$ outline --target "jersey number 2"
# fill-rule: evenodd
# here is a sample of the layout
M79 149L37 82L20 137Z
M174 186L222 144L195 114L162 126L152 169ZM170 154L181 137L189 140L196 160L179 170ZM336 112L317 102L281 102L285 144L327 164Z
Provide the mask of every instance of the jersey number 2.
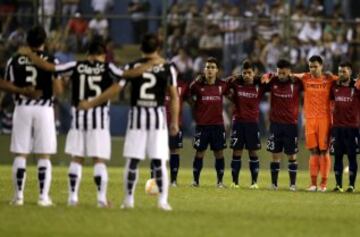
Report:
M144 79L149 79L141 85L140 90L140 98L143 99L147 100L151 100L155 99L155 94L150 92L149 93L149 89L153 88L154 87L156 83L156 79L155 75L154 75L150 73L143 73L143 75L142 75Z

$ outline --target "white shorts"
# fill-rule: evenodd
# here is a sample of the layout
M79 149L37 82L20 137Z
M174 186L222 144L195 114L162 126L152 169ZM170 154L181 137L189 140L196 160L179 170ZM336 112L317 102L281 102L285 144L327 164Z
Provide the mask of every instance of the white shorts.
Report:
M111 154L111 138L110 133L108 129L104 129L88 130L89 131L82 130L70 129L67 135L65 149L65 153L69 154L73 156L94 158L94 157L103 159L110 160Z
M151 159L156 158L154 159L169 160L168 133L167 129L154 130L132 129L128 129L126 133L124 147L123 156L126 158L136 158L142 160L144 160L146 156Z
M28 154L32 153L39 154L55 154L57 150L56 130L55 126L54 111L53 107L32 105L31 106L21 105L17 105L15 108L13 118L13 126L11 140L11 144L10 151L14 153L19 153Z

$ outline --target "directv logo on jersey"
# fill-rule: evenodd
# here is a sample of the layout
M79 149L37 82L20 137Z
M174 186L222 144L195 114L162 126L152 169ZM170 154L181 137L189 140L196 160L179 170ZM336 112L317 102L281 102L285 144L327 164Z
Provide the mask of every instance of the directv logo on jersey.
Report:
M105 71L105 65L103 64L96 64L96 66L95 67L91 67L87 65L83 64L80 64L77 68L79 74L84 74L97 75Z
M335 101L342 102L352 102L352 98L351 97L337 96L335 97Z

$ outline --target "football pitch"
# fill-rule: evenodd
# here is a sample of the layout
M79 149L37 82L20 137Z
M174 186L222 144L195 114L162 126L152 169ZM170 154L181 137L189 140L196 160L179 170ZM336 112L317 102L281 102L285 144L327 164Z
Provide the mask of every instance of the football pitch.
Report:
M270 178L269 171L265 165L260 171L259 184L260 190L249 190L250 175L247 168L243 168L240 179L241 184L239 189L219 189L215 187L215 172L211 167L214 159L207 157L208 166L202 171L200 188L193 188L189 186L192 179L192 172L189 166L191 162L183 162L179 175L179 187L171 188L169 201L174 210L170 212L164 212L156 209L156 197L145 195L144 190L144 184L149 175L147 164L142 165L139 181L136 192L135 205L134 210L121 210L120 205L123 193L122 186L123 169L118 164L109 168L109 178L108 197L114 205L112 209L100 209L96 207L96 189L92 178L93 170L91 166L84 167L82 182L80 188L80 204L76 207L67 207L67 166L59 161L54 161L53 178L51 193L52 198L56 206L49 208L41 208L36 205L38 195L37 186L37 173L35 165L30 165L27 170L27 178L25 192L25 205L21 207L9 206L12 194L11 166L2 160L0 168L0 236L40 236L156 236L306 236L356 236L360 231L358 223L360 219L360 193L311 193L304 191L308 184L309 180L307 171L299 171L298 176L298 191L292 192L288 191L288 175L285 165L281 169L279 183L280 189L276 191L270 190ZM226 168L224 184L230 185L231 181L230 169ZM3 152L7 138L0 137L1 143L0 147ZM329 182L329 188L333 187L334 179L332 173ZM227 157L227 168L231 157ZM61 155L57 159L67 159ZM121 141L113 141L119 145ZM346 185L347 178L343 177ZM59 144L59 151L63 148Z

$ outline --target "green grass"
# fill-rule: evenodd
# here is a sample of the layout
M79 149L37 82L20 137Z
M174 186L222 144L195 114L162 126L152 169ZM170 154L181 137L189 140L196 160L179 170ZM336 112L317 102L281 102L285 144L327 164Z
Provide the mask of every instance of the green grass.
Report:
M189 188L192 178L191 164L194 151L189 140L185 140L185 147L181 152L182 157L178 188L171 188L169 201L175 211L168 213L156 209L156 197L148 196L144 193L144 184L149 175L148 163L143 163L136 193L135 210L125 211L119 208L123 196L122 171L123 160L121 156L123 139L113 138L113 155L109 170L110 178L108 196L114 205L112 209L96 209L96 190L92 178L93 168L88 165L83 168L83 178L80 189L80 205L75 208L67 207L67 166L69 159L63 152L64 136L59 137L59 153L53 157L54 168L51 195L57 206L50 208L41 208L36 205L38 197L35 158L31 157L28 162L27 177L25 192L25 206L15 207L9 205L12 195L11 165L12 157L8 150L9 144L9 136L0 136L0 211L0 237L17 236L35 237L62 236L68 237L91 236L199 236L203 237L222 236L356 236L360 231L360 211L359 192L351 194L345 193L309 193L304 191L309 182L307 170L298 172L298 185L299 189L296 193L288 191L288 178L285 158L283 162L279 180L280 190L276 191L269 190L270 176L268 168L270 157L266 151L260 151L261 167L259 180L260 190L249 190L250 175L247 166L247 162L243 162L244 166L240 177L241 189L215 189L215 174L212 155L208 153L202 174L200 188ZM225 184L230 185L231 181L229 165L231 155L230 150L225 150L226 161ZM301 151L298 157L301 168L306 170L308 155L301 144ZM333 174L330 175L329 188L333 187ZM346 184L348 179L344 178Z
M28 169L25 197L25 205L21 207L12 207L8 203L12 196L11 177L11 166L2 166L0 170L0 236L159 236L294 236L353 236L360 232L360 227L357 223L360 219L360 209L359 193L348 194L326 193L308 193L303 190L308 184L308 172L299 172L298 185L300 189L296 192L288 192L288 177L285 171L280 172L280 190L276 191L269 190L269 178L268 171L261 171L259 180L260 190L248 190L249 172L245 169L241 175L241 189L215 189L215 172L211 169L205 169L202 174L200 188L193 188L189 187L191 180L191 170L187 168L180 170L179 187L170 189L170 202L174 209L171 213L162 212L156 208L156 197L148 196L144 193L144 184L147 178L148 170L142 169L136 193L135 210L125 211L119 208L122 197L122 168L110 168L109 199L115 204L113 209L100 209L96 208L95 186L92 180L92 168L85 166L80 191L80 205L75 208L66 207L67 193L67 167L55 167L53 173L53 180L51 192L53 200L57 205L52 208L41 208L36 205L37 197L37 191L36 168L32 165ZM225 183L230 185L230 174L226 173Z

